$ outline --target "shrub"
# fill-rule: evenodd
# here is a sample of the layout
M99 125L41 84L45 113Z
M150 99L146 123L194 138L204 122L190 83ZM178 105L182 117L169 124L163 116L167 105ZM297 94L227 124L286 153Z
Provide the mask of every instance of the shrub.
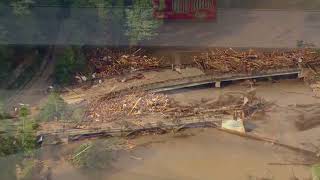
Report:
M82 72L84 71L86 67L85 58L80 48L76 48L70 47L66 49L65 49L63 53L59 58L58 56L58 61L56 65L54 74L56 83L64 85L66 84L70 84L71 83L76 72Z
M10 130L11 132L3 134L0 135L0 157L21 152L25 154L31 154L36 147L36 134L37 124L35 120L30 118L29 115L29 111L26 107L22 107L19 114L18 123L15 129Z
M57 93L54 92L50 94L46 103L41 109L37 119L41 121L48 121L58 119L60 120L65 118L64 117L68 115L69 109L64 101Z

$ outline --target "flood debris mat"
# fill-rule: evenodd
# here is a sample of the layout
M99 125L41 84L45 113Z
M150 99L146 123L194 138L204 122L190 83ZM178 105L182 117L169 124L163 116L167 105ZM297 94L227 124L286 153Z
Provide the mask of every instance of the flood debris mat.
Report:
M139 51L140 49L135 50L117 51L106 48L98 48L87 52L87 57L91 65L96 72L99 78L109 78L113 76L120 75L141 70L147 70L160 68L165 66L165 62L160 59L155 57L150 57L146 55L142 55Z
M234 94L230 93L225 94L214 100L206 100L202 99L201 101L187 105L181 105L173 99L164 94L143 92L134 92L123 95L113 96L109 98L105 97L97 101L91 103L86 114L87 120L97 122L111 122L123 120L130 121L144 116L155 115L166 121L172 121L178 119L189 117L203 117L206 115L233 115L235 111L242 111L245 117L249 117L255 113L255 112L262 111L270 106L272 104L256 96L254 91L251 92Z
M194 63L200 68L208 73L216 73L220 74L227 73L249 73L247 74L255 73L272 70L281 69L299 68L299 63L306 63L312 61L319 58L316 52L307 49L284 51L269 51L265 52L253 50L251 49L247 51L237 51L230 48L228 49L216 49L206 52L194 57Z

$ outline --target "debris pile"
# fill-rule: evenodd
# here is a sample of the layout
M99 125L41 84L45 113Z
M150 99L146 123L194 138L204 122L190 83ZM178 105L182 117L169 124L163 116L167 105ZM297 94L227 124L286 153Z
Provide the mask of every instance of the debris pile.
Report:
M113 51L109 49L103 48L97 48L96 50L92 50L87 54L89 61L93 66L95 68L95 72L98 72L97 76L101 78L104 77L108 77L118 75L122 75L126 73L131 72L142 70L148 70L158 68L164 65L160 59L153 57L149 57L145 55L137 55L140 49L133 52Z
M298 50L283 52L273 51L275 52L260 52L252 50L244 51L236 51L230 48L231 49L220 50L222 49L216 49L198 56L194 56L194 63L200 68L207 72L220 74L225 73L256 73L275 69L298 68L298 63L311 61L316 58L316 53L306 49L302 50Z
M227 114L232 115L237 109L237 111L241 110L246 118L256 112L265 109L269 103L262 99L255 96L254 92L235 94L226 94L221 96L216 100L202 100L201 102L188 105L181 105L172 99L163 94L158 94L143 92L136 92L133 93L106 98L100 100L92 103L87 113L88 119L98 122L112 122L121 119L128 119L150 114L158 114L165 119L178 119L183 117L198 116L209 114Z
M88 117L97 121L102 121L107 122L127 117L129 117L152 113L157 112L162 112L166 110L171 103L169 99L166 95L160 94L155 94L142 92L140 93L133 93L121 96L114 97L107 100L101 101L96 102L92 104L88 112Z

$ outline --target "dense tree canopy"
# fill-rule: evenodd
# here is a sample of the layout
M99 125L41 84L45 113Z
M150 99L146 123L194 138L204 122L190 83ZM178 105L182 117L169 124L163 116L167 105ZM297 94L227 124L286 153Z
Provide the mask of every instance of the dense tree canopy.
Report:
M142 40L148 39L156 34L156 30L159 26L160 22L152 17L152 0L5 0L0 3L0 7L3 17L11 17L9 18L0 18L0 42L5 43L5 39L15 40L16 37L17 42L21 42L21 39L25 40L27 44L34 43L38 41L51 43L58 39L58 34L60 27L70 33L67 36L66 41L79 45L89 43L95 43L100 40L99 43L103 45L102 39L113 43L111 44L116 46L118 41L134 44Z
M24 51L34 55L29 56L29 59L43 59L43 56L35 57L40 54L35 52L42 48L57 44L70 46L75 45L80 48L84 45L106 45L110 46L131 45L136 45L141 41L150 39L155 35L161 22L152 17L152 0L1 0L0 6L0 79L16 78L21 75L27 70L30 72L26 67L32 64L28 61L28 57ZM20 64L21 70L14 72ZM12 80L4 82L6 83L15 81ZM61 65L66 63L59 61ZM20 48L20 46L25 46L25 48ZM2 85L0 80L0 87Z

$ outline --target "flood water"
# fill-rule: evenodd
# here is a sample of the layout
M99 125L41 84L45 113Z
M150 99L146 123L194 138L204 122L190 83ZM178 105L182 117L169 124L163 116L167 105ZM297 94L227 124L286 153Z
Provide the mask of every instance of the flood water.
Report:
M37 151L36 156L51 171L45 176L52 180L67 180L71 179L84 180L100 179L105 180L153 180L210 180L214 179L221 180L288 180L294 176L301 180L311 179L311 171L309 166L293 165L289 164L309 162L309 158L299 153L272 144L233 135L213 129L190 129L177 134L171 133L164 135L150 135L122 141L129 142L135 148L120 151L107 158L111 154L105 154L101 151L93 151L98 156L90 160L91 166L108 165L102 168L80 169L70 163L69 158L75 154L73 149L82 144L108 141L111 139L103 139L88 141L83 141L67 145L45 146ZM293 127L294 114L286 108L295 103L306 104L319 103L319 99L312 96L311 91L301 80L285 80L280 83L258 82L256 89L257 94L265 99L278 105L271 113L262 120L251 120L259 127L252 132L263 136L280 140L286 144L306 149L300 145L309 141L317 146L319 127L303 132L298 131ZM209 88L189 90L182 90L177 93L167 94L179 102L190 103L202 97L214 99L220 96L222 90ZM16 165L21 154L0 159L0 180L11 180L16 179L12 174L16 173ZM224 87L223 92L242 92L247 88L239 84ZM274 165L279 163L288 165ZM103 145L102 149L108 147Z
M148 180L153 179L157 180L172 179L178 180L195 179L205 179L246 180L262 178L280 180L289 180L293 175L301 179L310 178L310 171L309 167L303 166L290 166L268 165L272 163L301 162L304 158L302 155L273 145L255 141L211 129L203 130L189 130L185 133L194 135L187 137L176 137L176 135L153 136L149 137L141 137L133 141L135 144L149 144L144 146L140 146L131 152L125 153L117 158L112 164L112 168L106 169L99 172L85 173L77 170L67 163L60 163L52 172L52 179L57 180L77 179L82 180L97 179L120 180L134 179L135 180Z

